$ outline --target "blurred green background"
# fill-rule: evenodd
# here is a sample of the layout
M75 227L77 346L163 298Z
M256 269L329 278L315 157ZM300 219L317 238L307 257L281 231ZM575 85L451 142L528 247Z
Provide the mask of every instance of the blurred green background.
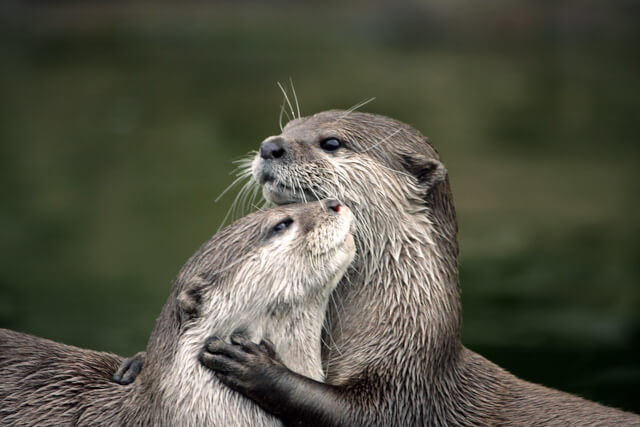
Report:
M640 4L636 1L488 1L480 3L444 1L395 3L391 1L327 2L321 7L302 2L91 3L4 2L0 8L0 244L0 325L72 344L127 355L143 349L175 275L192 252L217 229L236 194L213 201L232 180L233 161L259 146L261 139L278 132L280 93L275 83L293 78L304 115L331 108L347 108L373 95L378 98L362 110L388 115L412 124L433 140L449 169L459 215L465 344L524 378L638 412L640 377L640 232L638 112L640 108Z

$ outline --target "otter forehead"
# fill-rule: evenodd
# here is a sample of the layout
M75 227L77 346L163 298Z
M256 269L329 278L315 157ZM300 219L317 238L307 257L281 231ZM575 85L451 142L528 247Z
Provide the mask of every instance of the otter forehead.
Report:
M334 228L332 217L336 213L329 211L328 205L329 201L305 204L293 204L275 207L268 210L255 212L236 221L216 234L208 241L204 243L185 265L179 274L178 281L186 282L196 278L204 284L219 281L224 276L233 276L239 267L250 260L252 254L258 254L262 248L276 248L285 244L289 247L303 247L306 243L308 233L317 228ZM281 223L282 231L291 226L292 230L288 231L289 237L284 240L275 228ZM291 256L297 256L298 252L292 251Z
M357 152L370 151L373 157L377 154L394 155L414 152L417 148L421 153L436 159L440 158L437 151L421 133L406 123L378 114L340 110L329 110L288 122L280 136L291 143L316 145L325 138L338 138L349 144L349 148Z
M195 253L183 269L181 275L192 275L204 271L230 271L237 260L244 259L267 241L269 229L290 216L298 216L299 212L308 211L311 207L301 206L280 206L266 211L260 211L252 213L236 221L223 229L202 245L200 249Z

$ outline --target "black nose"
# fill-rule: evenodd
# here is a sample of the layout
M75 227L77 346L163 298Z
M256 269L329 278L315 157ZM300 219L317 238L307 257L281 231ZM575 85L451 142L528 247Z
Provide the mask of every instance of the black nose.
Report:
M277 159L282 157L285 153L282 143L280 139L270 139L263 142L260 149L260 154L263 159Z
M331 200L327 202L327 207L337 213L339 213L343 207L344 205L340 202L336 200Z

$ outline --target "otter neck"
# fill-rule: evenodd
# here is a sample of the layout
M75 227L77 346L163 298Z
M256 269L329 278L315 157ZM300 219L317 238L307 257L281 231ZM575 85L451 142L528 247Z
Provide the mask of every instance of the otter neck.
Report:
M175 332L175 336L162 342L151 340L148 349L148 362L135 385L146 390L144 395L157 396L148 403L155 405L158 411L166 411L165 418L176 424L193 425L239 425L238 420L230 418L235 414L251 414L255 425L269 424L271 419L252 402L217 381L211 371L201 365L198 356L207 338L212 335L226 337L238 330L243 330L255 343L266 337L272 341L284 364L294 371L319 381L324 380L321 362L320 337L329 293L328 291L302 302L288 306L279 305L275 310L265 310L263 314L247 319L245 306L235 311L216 312L205 318L197 318L191 324L179 326L172 320L177 318L177 305L169 303L158 322L164 330ZM175 402L199 402L196 406L175 405ZM163 357L164 352L170 355L167 359ZM225 407L224 411L218 410L221 405Z
M299 306L284 308L282 313L277 312L269 314L267 318L251 327L248 331L256 343L262 339L266 338L272 341L283 363L293 371L318 381L324 381L324 373L322 369L321 348L321 334L324 321L328 298L328 293L309 303Z
M461 316L457 261L457 230L451 197L438 192L423 205L371 207L371 203L354 206L358 249L358 261L338 287L343 304L330 310L331 342L327 376L329 382L336 384L357 374L349 369L348 358L342 359L341 354L368 353L361 356L379 366L371 368L384 372L390 365L385 362L385 357L395 357L405 351L422 355L416 358L406 358L401 363L422 364L421 368L436 372L448 363L455 363L460 346L459 336ZM361 342L367 342L369 348L363 349ZM388 212L398 213L389 219Z

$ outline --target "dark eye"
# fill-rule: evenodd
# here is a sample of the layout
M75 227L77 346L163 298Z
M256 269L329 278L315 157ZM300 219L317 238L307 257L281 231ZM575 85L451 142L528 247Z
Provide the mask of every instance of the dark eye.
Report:
M294 222L292 218L288 218L284 220L283 220L278 223L272 228L272 232L277 233L281 232L286 229Z
M322 140L320 143L320 147L324 150L328 152L333 152L337 150L343 146L342 142L339 139L335 138L329 138Z

